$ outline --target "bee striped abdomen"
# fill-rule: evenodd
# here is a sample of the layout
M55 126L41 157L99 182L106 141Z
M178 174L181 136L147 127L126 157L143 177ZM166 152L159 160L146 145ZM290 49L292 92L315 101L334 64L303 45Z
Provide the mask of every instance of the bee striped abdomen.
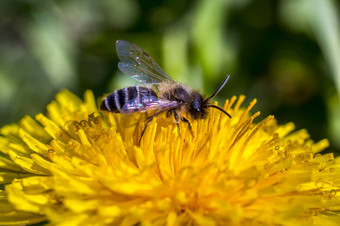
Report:
M151 89L145 87L135 86L133 87L129 87L118 90L115 91L106 97L102 102L100 108L101 110L108 111L116 113L123 113L127 112L125 107L124 109L124 107L132 101L139 102L145 97L153 97L157 98L157 94Z

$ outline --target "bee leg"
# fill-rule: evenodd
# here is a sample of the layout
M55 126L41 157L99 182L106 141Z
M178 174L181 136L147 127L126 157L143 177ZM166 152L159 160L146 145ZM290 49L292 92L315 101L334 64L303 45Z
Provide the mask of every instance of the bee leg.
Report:
M170 117L172 112L172 110L171 110L166 113L166 117Z
M189 125L188 126L188 127L190 131L192 136L194 136L192 131L192 127L190 122L184 117L181 117L181 120Z
M164 112L164 110L161 110L152 115L147 118L147 121L145 126L141 134L139 139L138 144L140 147L141 140L146 130L146 129L151 122L152 122L153 118Z
M154 116L150 116L147 120L145 127L144 127L139 139L138 144L140 147L141 140L146 130L146 129L153 119Z
M174 113L175 120L176 122L179 135L181 136L181 134L179 124L179 118L177 112L174 110L171 111Z

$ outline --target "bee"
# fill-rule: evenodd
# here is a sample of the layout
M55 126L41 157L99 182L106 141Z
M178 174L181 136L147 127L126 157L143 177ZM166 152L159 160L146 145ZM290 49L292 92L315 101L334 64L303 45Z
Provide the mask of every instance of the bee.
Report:
M147 127L155 117L163 113L168 117L173 114L180 135L179 121L186 122L192 134L192 126L188 119L181 114L187 112L192 120L205 119L208 115L208 108L214 108L219 110L231 118L230 114L218 106L212 104L211 99L217 95L226 84L230 76L228 75L222 84L210 97L206 98L198 92L195 91L188 86L176 82L140 47L130 42L123 40L117 40L116 45L117 54L121 62L118 63L118 68L124 73L130 76L144 85L132 86L117 90L105 97L100 106L100 110L116 113L120 113L124 114L138 112L148 112L154 110L153 114L147 118L146 124L140 136L139 143Z

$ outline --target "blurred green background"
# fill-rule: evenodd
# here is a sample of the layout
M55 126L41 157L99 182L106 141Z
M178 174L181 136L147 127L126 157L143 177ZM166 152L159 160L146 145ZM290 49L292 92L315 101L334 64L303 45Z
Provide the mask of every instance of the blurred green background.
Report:
M80 96L87 89L92 89L97 97L122 87L135 84L134 80L118 71L117 64L118 60L115 50L115 40L124 39L135 43L147 51L164 70L176 80L190 85L210 95L222 82L227 74L232 74L229 82L216 99L221 101L234 95L246 94L248 103L254 98L258 98L258 103L253 111L262 110L261 120L269 114L274 114L280 124L293 121L298 129L306 128L315 142L326 137L330 140L331 146L327 151L340 153L340 59L339 2L330 0L199 0L163 0L159 1L141 0L103 0L99 1L85 0L36 1L32 0L1 0L0 8L0 126L17 121L25 115L34 115L45 110L46 106L62 88L66 88Z

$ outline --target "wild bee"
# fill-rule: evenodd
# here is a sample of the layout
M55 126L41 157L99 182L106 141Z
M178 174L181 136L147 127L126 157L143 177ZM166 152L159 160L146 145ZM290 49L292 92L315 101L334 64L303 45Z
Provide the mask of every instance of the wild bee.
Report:
M208 108L214 108L219 110L231 118L230 114L218 106L212 104L211 99L217 95L225 85L229 78L229 74L220 87L209 97L205 98L199 93L187 86L176 82L140 47L130 42L122 40L116 41L116 48L118 56L121 62L118 63L119 69L145 86L132 86L117 90L105 97L100 106L100 110L118 113L123 113L146 112L155 110L151 116L147 117L146 124L140 136L139 143L147 127L155 117L162 113L166 112L167 117L173 114L180 135L179 120L187 123L189 130L192 131L191 123L181 114L186 111L193 120L203 119L207 117L208 113Z

